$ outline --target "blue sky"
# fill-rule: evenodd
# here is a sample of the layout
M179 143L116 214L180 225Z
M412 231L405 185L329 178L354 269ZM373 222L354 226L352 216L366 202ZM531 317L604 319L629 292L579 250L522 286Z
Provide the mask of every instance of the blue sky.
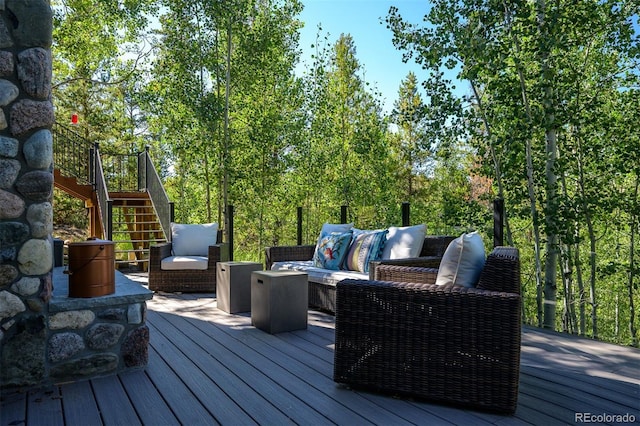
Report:
M382 94L386 112L390 112L397 97L400 83L412 69L418 78L422 82L420 67L412 62L406 64L402 63L402 52L395 49L392 42L392 33L383 22L391 5L396 6L405 20L409 20L413 23L421 23L423 17L426 13L429 2L424 0L301 0L305 7L300 17L306 26L301 30L300 47L303 51L302 62L306 61L310 64L311 45L315 43L318 32L318 23L322 26L321 35L329 34L328 45L332 46L342 33L352 35L356 48L356 55L364 72L364 79L369 83L376 86Z

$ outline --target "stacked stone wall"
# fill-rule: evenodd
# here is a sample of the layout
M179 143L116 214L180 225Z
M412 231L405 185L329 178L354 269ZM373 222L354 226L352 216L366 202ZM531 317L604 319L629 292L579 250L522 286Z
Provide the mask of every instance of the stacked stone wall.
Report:
M145 323L146 303L152 296L152 292L121 275L116 276L116 294L82 300L68 297L68 278L60 268L53 268L53 140L51 129L54 123L54 110L51 97L52 61L50 48L52 40L52 14L48 0L0 0L0 388L48 386L55 383L92 378L146 367L148 356L149 331Z
M46 359L47 337L48 303L52 295L52 249L53 213L52 201L53 181L53 156L51 128L54 122L54 110L51 98L52 61L50 48L52 41L52 13L48 2L43 0L0 0L0 367L2 384L24 385L42 383L48 375Z
M106 305L57 311L55 302L50 310L49 325L50 335L47 348L47 360L51 382L55 383L96 377L113 374L120 371L141 368L147 365L149 332L145 324L146 303L142 302L118 305Z

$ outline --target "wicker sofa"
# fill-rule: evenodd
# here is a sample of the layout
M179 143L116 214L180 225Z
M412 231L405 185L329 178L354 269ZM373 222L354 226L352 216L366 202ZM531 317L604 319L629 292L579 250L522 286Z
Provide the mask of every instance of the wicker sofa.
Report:
M176 292L216 292L216 270L218 262L229 260L229 247L227 243L219 243L208 247L207 265L207 269L194 269L172 270L162 269L162 261L172 255L172 243L168 242L155 245L150 247L149 271L148 277L149 289L153 291ZM222 232L218 230L218 236L217 241L222 241Z
M376 268L382 264L431 267L437 267L442 256L448 245L456 237L450 236L426 236L419 257L403 259L372 261L370 265L368 275L350 271L325 271L329 279L319 279L310 273L309 280L309 307L331 313L335 313L336 305L336 283L343 279L353 279L366 280L374 277ZM270 270L284 263L288 264L283 266L288 269L306 270L314 254L315 245L297 245L295 246L274 246L265 248L265 269Z
M502 413L514 413L517 405L519 379L521 328L520 267L518 252L515 248L497 247L488 255L476 288L448 285L440 286L434 285L438 269L381 265L376 270L375 280L365 282L346 279L338 284L336 310L334 380L356 388L421 398Z

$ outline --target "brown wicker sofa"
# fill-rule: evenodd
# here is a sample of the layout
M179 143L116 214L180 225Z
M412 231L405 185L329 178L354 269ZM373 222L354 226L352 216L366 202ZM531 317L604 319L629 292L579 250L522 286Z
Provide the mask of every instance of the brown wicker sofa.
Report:
M370 263L369 272L369 278L373 278L377 267L382 264L432 267L436 267L450 242L456 238L453 236L426 236L419 257L413 258L375 261ZM274 246L265 248L265 270L270 270L275 262L310 261L313 257L316 245L297 245L295 246ZM309 307L331 313L335 313L336 305L336 285L314 281L310 276L309 283Z
M229 260L229 247L227 243L221 243L214 245L208 247L208 262L206 270L163 270L161 267L162 260L172 255L172 242L167 242L150 247L150 255L148 281L150 290L154 291L175 292L216 292L216 266L218 262ZM218 231L218 241L222 241L222 231Z
M381 265L376 270L375 281L344 280L337 285L334 380L356 388L421 398L502 413L512 413L516 411L519 382L521 327L520 267L518 251L514 248L499 247L490 252L476 288L449 285L435 286L437 269Z

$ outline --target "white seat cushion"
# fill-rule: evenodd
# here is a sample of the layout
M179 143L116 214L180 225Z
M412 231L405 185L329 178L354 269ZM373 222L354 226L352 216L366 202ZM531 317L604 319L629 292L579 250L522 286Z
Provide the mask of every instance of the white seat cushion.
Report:
M164 258L161 262L161 270L206 270L208 266L208 257L204 256L171 256Z
M308 275L308 280L312 282L335 286L339 282L345 279L360 279L365 280L369 279L369 274L352 271L340 270L331 270L320 268L313 266L313 261L285 261L281 262L274 262L271 269L274 270L292 270L306 272Z

